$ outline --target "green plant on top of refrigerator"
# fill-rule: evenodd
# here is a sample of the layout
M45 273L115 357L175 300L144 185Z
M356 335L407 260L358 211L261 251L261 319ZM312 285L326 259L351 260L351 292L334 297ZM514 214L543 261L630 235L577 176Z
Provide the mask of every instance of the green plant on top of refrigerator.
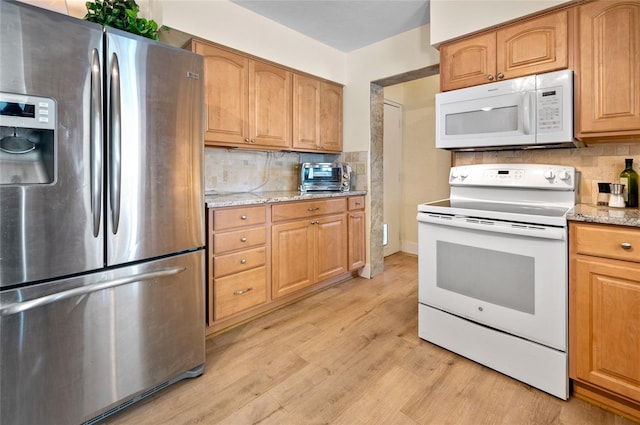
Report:
M95 0L86 2L87 13L84 18L88 21L123 30L128 32L155 40L159 40L158 31L158 24L153 20L148 20L144 18L138 17L139 7L134 0Z

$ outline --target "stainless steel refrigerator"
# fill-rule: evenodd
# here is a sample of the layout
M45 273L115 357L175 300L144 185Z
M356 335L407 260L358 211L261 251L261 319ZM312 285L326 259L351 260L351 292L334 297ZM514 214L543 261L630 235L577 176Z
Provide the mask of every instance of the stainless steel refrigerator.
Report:
M0 0L0 424L72 424L93 421L184 377L199 376L204 369L204 294L203 103L202 58L195 54L115 30L17 2Z

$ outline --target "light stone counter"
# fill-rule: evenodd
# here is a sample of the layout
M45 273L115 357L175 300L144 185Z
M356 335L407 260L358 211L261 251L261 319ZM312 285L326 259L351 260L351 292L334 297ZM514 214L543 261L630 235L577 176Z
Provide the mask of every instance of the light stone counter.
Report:
M572 221L576 221L596 223L629 226L640 227L640 210L636 208L612 208L605 206L598 206L586 204L577 204L567 215L567 220Z
M356 196L361 196L366 195L367 191L333 192L310 192L302 193L299 191L273 191L269 192L254 192L232 193L205 193L205 203L208 208L251 205L292 201L310 200L335 197Z

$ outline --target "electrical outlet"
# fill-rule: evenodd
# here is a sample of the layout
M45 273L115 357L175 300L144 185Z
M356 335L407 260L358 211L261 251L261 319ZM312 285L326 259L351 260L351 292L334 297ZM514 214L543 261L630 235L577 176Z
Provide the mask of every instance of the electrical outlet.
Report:
M366 173L366 168L364 163L356 163L356 165L355 170L357 175L365 175Z

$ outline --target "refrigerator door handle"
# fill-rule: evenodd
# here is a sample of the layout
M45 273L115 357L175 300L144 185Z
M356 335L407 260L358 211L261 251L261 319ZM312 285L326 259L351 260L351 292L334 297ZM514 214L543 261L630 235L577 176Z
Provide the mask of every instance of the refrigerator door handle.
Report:
M0 307L0 316L7 316L16 314L59 301L74 297L80 296L107 289L139 281L150 280L175 275L185 271L187 267L172 267L151 272L143 273L122 278L104 281L91 284L48 295L28 301L13 303Z
M110 163L109 178L111 215L113 228L111 233L116 234L118 230L120 214L121 174L121 90L119 65L117 56L114 52L111 59L110 76L110 107L109 122Z
M102 112L102 85L100 59L99 54L97 49L93 49L91 59L91 77L90 128L91 182L91 208L92 214L93 236L98 237L100 226L102 206L103 166L103 155L102 151L103 141Z

